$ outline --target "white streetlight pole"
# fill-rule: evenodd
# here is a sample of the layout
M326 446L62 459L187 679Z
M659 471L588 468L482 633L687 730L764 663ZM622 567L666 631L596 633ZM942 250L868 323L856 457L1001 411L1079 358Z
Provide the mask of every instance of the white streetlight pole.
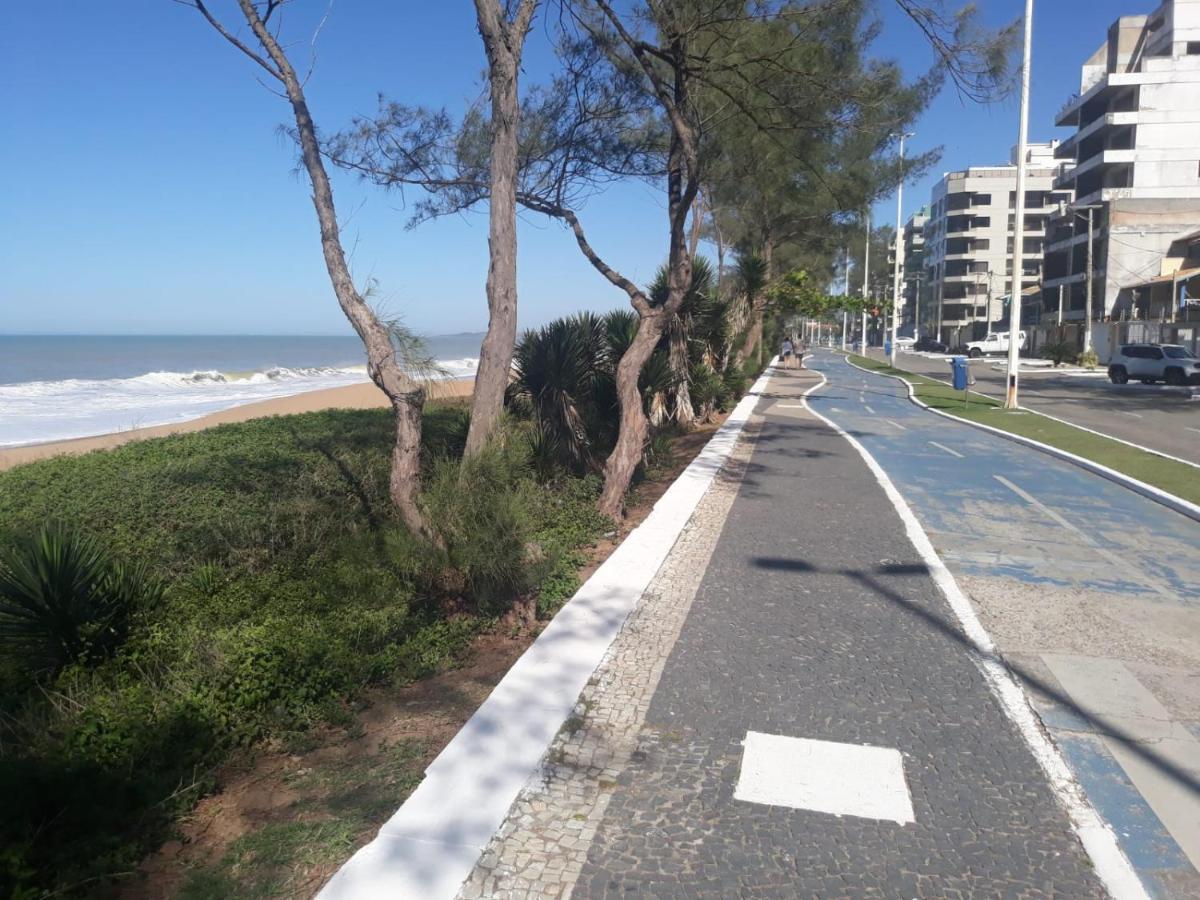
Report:
M860 351L864 357L868 355L868 348L867 333L868 329L867 308L869 285L870 247L872 226L871 225L871 212L868 206L866 213L866 233L864 251L862 298L863 304L861 315L861 338Z
M899 133L899 158L901 166L901 177L897 190L897 219L895 241L893 283L893 300L891 338L889 357L890 364L894 366L896 361L897 342L901 300L901 260L903 244L902 202L903 186L904 145L906 138L913 137L912 133Z
M1009 339L1005 409L1016 409L1019 405L1019 378L1021 307L1023 294L1023 255L1027 143L1028 139L1028 120L1031 71L1031 59L1033 0L1025 0L1023 62L1021 77L1021 94L1019 126L1015 216L1012 261L1012 286L1010 294L1009 327Z

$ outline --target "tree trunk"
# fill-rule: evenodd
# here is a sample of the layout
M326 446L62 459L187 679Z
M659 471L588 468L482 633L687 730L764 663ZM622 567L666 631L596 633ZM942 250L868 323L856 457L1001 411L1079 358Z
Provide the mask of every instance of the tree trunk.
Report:
M625 496L637 467L642 460L648 435L648 421L644 412L638 381L642 369L653 353L662 333L662 313L657 310L640 317L637 333L618 364L616 375L616 383L620 409L619 431L617 441L604 466L604 485L599 502L599 509L602 514L614 520L619 520L623 514Z
M319 223L322 248L330 280L340 306L366 348L368 374L391 401L396 417L396 438L392 454L390 494L408 528L428 541L435 539L418 504L419 468L424 390L404 372L398 361L388 328L381 322L356 289L342 248L331 186L321 158L315 126L308 109L302 86L285 53L259 14L252 0L237 0L251 29L277 70L273 72L283 84L295 118L303 162L312 186L312 198Z
M676 380L672 391L674 408L672 414L675 422L684 427L691 427L696 421L691 399L689 382L690 374L690 364L687 345L687 333L684 322L676 315L669 331L669 357L670 367Z
M489 313L488 329L481 346L480 360L476 375L465 455L473 455L485 446L502 416L505 391L510 377L517 326L517 279L516 190L517 173L519 104L518 78L523 46L537 0L523 0L512 23L506 19L500 0L475 0L478 25L488 59L492 119L489 208L489 267L486 285Z

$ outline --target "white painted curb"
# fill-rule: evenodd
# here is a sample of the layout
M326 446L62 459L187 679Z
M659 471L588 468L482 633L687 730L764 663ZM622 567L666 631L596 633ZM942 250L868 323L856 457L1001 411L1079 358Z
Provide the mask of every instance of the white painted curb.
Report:
M846 358L847 364L866 373L896 379L906 385L910 401L936 415L989 432L1013 442L1034 448L1101 476L1196 521L1200 522L1200 506L1156 487L1096 462L1039 441L941 411L928 406L916 396L914 385L900 376L866 369ZM1155 451L1129 444L1152 454L1179 462L1195 465ZM1081 427L1032 410L1025 410L1033 414L1043 416L1073 427ZM1110 437L1099 432L1091 432L1102 437ZM1111 438L1121 443L1130 443Z
M1052 790L1068 814L1072 827L1092 862L1101 881L1115 900L1150 900L1147 892L1121 849L1111 828L1097 813L1078 784L1057 747L1044 730L1022 687L997 651L993 641L951 573L937 554L923 528L884 470L859 441L807 403L807 397L828 382L820 372L822 381L805 391L805 402L810 412L849 442L864 460L885 492L903 523L908 537L930 572L932 579L946 599L971 646L968 652L1002 709L1018 730L1045 774Z
M778 363L776 357L697 457L662 496L642 524L631 533L568 602L518 660L464 726L427 768L425 778L370 843L358 851L330 880L318 895L323 900L444 900L455 896L523 788L540 770L541 761L624 622L659 569L701 499L728 458Z

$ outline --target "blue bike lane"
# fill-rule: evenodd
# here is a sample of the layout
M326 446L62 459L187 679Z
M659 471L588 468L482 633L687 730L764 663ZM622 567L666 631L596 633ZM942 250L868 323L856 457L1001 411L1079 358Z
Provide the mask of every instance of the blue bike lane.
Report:
M1097 811L1112 825L1120 843L1151 895L1200 897L1200 524L1114 483L1030 448L929 412L912 403L902 382L853 367L842 356L821 351L807 363L826 377L827 383L808 397L812 408L851 434L871 453L905 497L941 557L962 584L1007 659L1026 684L1038 712Z

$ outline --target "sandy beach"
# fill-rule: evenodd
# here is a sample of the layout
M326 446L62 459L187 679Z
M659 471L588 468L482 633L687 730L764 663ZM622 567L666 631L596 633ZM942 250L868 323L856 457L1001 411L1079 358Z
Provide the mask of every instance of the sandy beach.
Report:
M61 455L76 455L103 449L109 449L133 441L197 431L215 426L269 416L294 414L335 408L358 409L387 407L387 397L372 383L359 384L306 392L242 405L191 420L89 437L0 449L0 471L34 461ZM430 400L469 396L473 388L473 377L435 382L429 390Z

